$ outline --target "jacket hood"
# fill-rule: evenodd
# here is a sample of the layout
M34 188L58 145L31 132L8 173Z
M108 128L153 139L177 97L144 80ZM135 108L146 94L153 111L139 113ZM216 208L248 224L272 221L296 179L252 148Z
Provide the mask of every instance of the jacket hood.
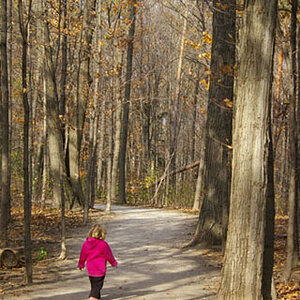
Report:
M101 244L101 240L100 239L88 237L86 240L86 245L88 249L92 249L96 247L97 247L97 244L98 246L100 242Z

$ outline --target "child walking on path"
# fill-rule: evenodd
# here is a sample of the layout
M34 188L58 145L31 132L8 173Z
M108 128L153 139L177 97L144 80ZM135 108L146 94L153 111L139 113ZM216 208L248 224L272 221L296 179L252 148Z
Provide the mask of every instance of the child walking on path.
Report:
M118 263L114 257L110 248L108 244L105 240L106 234L106 229L99 224L95 224L90 230L87 238L82 247L79 260L78 267L81 271L84 267L86 261L86 265L91 285L90 299L96 300L101 299L101 290L103 286L104 280L106 273L106 262L108 261L112 267L117 267Z

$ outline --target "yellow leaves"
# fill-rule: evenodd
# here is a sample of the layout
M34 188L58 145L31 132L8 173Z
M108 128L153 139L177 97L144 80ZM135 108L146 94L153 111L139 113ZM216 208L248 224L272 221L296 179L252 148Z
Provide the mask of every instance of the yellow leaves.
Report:
M185 45L189 46L194 49L201 49L202 47L203 46L199 44L194 42L187 39L185 39L184 42Z
M212 42L212 38L209 33L205 31L206 32L203 32L204 37L203 37L202 41L204 45L206 43L210 45Z
M210 82L205 79L201 79L203 80L200 80L200 83L205 86L205 89L208 90L209 90Z
M200 53L198 56L198 58L202 58L202 57L206 59L208 61L212 60L211 59L211 53L209 52L203 52L205 53Z
M233 106L233 102L231 101L229 100L231 99L226 98L223 100L226 106L230 108L234 107Z
M210 61L211 59L211 53L210 52L206 52L202 54L203 57Z

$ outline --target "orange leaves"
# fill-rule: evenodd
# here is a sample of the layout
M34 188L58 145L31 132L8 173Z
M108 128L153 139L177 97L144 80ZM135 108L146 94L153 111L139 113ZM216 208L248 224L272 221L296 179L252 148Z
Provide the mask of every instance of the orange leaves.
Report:
M219 2L217 2L216 5L217 7L223 10L225 10L229 8L229 5L227 4L223 4Z

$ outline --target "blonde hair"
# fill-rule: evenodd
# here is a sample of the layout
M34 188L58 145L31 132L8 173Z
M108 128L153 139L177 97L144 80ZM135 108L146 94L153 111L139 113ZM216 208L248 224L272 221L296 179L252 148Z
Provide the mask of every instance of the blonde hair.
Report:
M98 224L94 224L88 233L88 237L95 238L102 240L106 240L105 239L107 232L107 230L102 226Z

